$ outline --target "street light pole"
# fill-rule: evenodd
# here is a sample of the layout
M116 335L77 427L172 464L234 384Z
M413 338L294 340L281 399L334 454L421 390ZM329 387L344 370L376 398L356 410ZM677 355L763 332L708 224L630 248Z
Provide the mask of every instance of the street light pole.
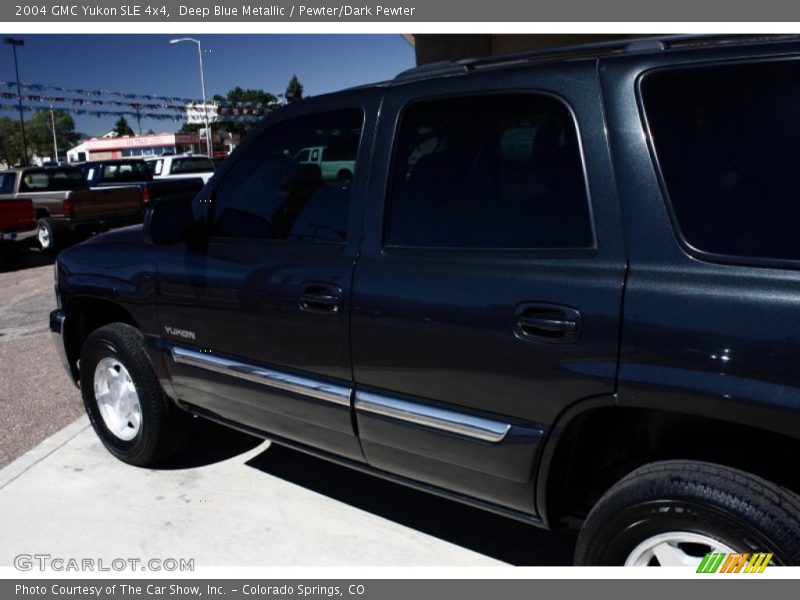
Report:
M170 44L174 44L186 41L196 43L198 51L202 97L206 135L207 151L209 158L213 158L212 133L210 126L208 115L208 105L206 99L206 94L204 76L204 72L201 41L193 38L179 38L177 39L170 40Z
M24 45L24 41L20 39L9 38L3 40L4 44L8 44L12 46L14 59L19 111L23 150L23 165L28 167L28 158L23 109L21 91L21 87L18 64L17 53L17 47Z
M58 147L57 142L56 129L54 117L54 111L52 103L50 105L50 111L52 130L53 140L54 156L54 160L57 164L59 162L58 155Z

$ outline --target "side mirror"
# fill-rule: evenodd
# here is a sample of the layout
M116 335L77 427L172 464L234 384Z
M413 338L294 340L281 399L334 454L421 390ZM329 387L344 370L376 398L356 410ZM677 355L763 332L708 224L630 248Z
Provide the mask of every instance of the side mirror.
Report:
M181 199L173 200L166 200L154 203L146 212L144 220L144 238L146 243L161 245L192 241L196 236L196 230L191 200Z

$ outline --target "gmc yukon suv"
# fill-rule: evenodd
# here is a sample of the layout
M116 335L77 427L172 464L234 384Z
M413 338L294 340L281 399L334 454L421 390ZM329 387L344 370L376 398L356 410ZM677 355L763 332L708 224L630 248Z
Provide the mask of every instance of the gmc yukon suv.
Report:
M257 126L193 202L164 202L153 207L142 226L109 233L63 252L57 263L58 307L49 323L98 435L112 454L133 465L151 465L178 449L187 431L187 415L198 415L367 472L543 527L579 529L574 562L583 565L695 565L710 553L755 553L777 565L800 564L800 209L795 172L800 164L800 40L672 37L566 48L421 67L388 82L310 99L275 112ZM325 180L318 165L298 160L302 149L326 147L353 166L353 177Z
M90 191L80 170L73 167L56 167L50 168L32 167L0 171L0 201L26 198L32 200L37 216L37 237L40 248L44 251L54 251L67 241L85 238L92 234L115 227L142 222L141 201L137 190L131 188Z

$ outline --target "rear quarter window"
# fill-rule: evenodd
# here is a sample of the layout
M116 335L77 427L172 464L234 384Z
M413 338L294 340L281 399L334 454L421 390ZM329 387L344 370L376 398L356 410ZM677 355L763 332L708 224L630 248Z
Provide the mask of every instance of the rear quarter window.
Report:
M800 60L710 66L657 71L644 75L641 84L641 95L654 152L679 236L694 250L719 256L766 260L800 260L800 193L797 174L800 158Z

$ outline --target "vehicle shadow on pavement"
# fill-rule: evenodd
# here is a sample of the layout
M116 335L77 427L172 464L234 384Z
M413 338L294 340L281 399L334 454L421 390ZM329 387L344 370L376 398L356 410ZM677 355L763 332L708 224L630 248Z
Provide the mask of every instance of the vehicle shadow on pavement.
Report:
M274 444L247 462L248 466L371 513L471 550L514 565L540 566L571 565L575 539L574 535L547 531L436 496L415 490Z
M183 449L177 454L153 467L158 470L172 470L198 468L224 461L249 451L265 441L260 438L254 437L241 432L197 417L192 423L191 434L187 447Z
M0 273L6 272L17 271L51 265L55 262L55 255L51 253L47 253L36 250L32 250L23 253L17 256L4 256L0 257Z

